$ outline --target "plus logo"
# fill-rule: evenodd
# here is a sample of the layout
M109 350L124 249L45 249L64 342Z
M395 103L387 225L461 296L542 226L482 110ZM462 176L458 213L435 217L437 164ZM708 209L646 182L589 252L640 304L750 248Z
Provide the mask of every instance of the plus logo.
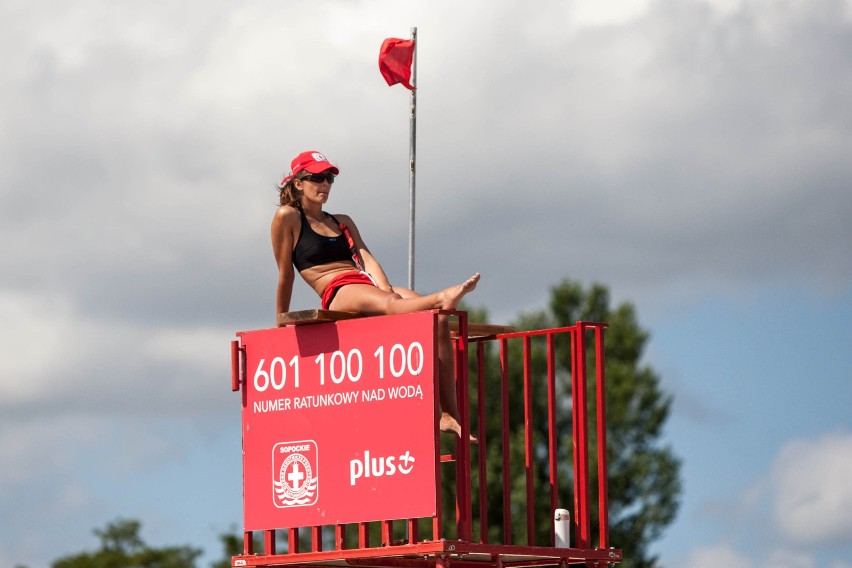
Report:
M414 469L415 459L407 449L404 454L397 456L387 456L371 457L369 449L363 452L362 457L350 460L350 485L355 486L357 481L362 478L379 477L385 476L390 477L397 474L408 475Z
M276 507L283 508L311 505L317 502L318 496L318 455L316 442L311 439L302 441L284 442L276 444L272 450L272 472L273 502Z

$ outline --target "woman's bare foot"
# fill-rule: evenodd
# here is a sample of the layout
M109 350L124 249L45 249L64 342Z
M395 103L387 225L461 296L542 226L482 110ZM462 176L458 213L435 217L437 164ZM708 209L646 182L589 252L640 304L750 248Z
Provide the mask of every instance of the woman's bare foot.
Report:
M464 296L468 293L474 290L480 278L480 274L476 273L464 283L447 288L440 293L441 303L439 308L446 310L455 310L458 306Z
M461 426L458 421L446 412L442 412L440 420L440 429L442 432L453 433L457 435L460 439L462 433ZM477 443L478 441L476 437L470 434L470 443Z
M447 413L443 412L440 419L440 430L443 432L454 433L461 438L461 427L458 421Z

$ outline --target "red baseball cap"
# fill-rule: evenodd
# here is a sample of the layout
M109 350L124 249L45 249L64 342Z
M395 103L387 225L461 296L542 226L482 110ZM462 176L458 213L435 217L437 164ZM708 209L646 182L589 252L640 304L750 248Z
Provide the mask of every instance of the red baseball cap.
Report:
M335 175L339 175L339 169L335 166L321 153L315 150L310 150L300 153L291 163L291 175L295 175L302 170L306 170L310 173L318 173L329 170Z

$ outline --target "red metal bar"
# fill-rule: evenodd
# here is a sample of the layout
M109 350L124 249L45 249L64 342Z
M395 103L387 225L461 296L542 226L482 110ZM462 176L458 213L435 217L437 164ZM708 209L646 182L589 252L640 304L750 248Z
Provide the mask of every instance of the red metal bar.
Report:
M234 339L231 343L232 381L231 385L232 391L238 391L240 386L239 363L240 358L239 355L240 350L238 341Z
M418 519L409 519L407 523L408 539L408 544L415 544L419 542L419 523Z
M359 548L363 549L369 547L369 524L366 522L362 522L358 524L358 538Z
M441 457L446 461L453 462L455 467L456 488L455 495L455 506L456 538L461 540L461 533L463 526L462 514L463 504L462 506L464 488L459 486L459 482L464 470L463 461L461 454L461 438L455 441L455 446L454 453L449 456L448 460L446 455ZM453 340L453 360L454 386L456 390L456 398L459 410L459 416L461 419L461 405L460 401L461 393L461 387L459 377L459 363L460 359L459 348L459 344L464 341L460 336Z
M381 540L382 546L391 546L393 539L393 520L385 520L381 522Z
M253 531L244 531L243 546L244 555L249 555L253 553Z
M339 524L335 526L335 550L343 550L345 545L345 525Z
M312 552L318 552L322 551L322 526L313 526L311 532Z
M440 558L451 560L454 567L465 568L481 568L486 565L481 561L463 561L462 555L477 555L493 559L500 558L503 566L512 567L555 565L565 558L572 563L587 561L608 562L622 561L621 551L616 549L609 550L566 548L490 545L443 540L406 547L376 547L363 550L348 550L342 555L337 551L327 551L316 553L307 552L297 557L290 555L238 557L248 566L292 565L299 566L327 566L338 564L341 558L345 559L345 564L356 566L393 566L429 568Z
M525 465L527 512L527 543L530 547L535 545L534 497L533 441L532 416L532 382L531 339L528 335L523 340L523 374L524 420Z
M456 478L457 504L458 510L457 537L461 540L469 542L472 538L471 482L470 475L470 428L469 411L470 407L468 377L468 343L467 312L457 312L459 328L459 334L457 342L456 373L456 380L458 391L458 403L461 420L462 435L457 445Z
M608 549L608 484L607 461L606 424L606 388L604 351L605 353L604 331L602 327L595 327L596 351L597 438L598 457L599 529L599 548Z
M581 548L590 548L590 519L588 485L589 464L588 459L588 433L586 372L585 353L585 325L578 321L575 335L577 367L576 388L573 394L574 412L576 416L578 430L575 434L578 460L575 464L575 485L577 493L574 500L578 499L579 507L578 513L579 533L577 537L577 546Z
M470 541L472 534L472 525L470 470L470 397L467 379L468 354L467 347L468 340L467 333L467 312L454 312L458 316L459 332L455 351L456 391L461 428L461 437L456 444L456 524L457 536L459 540Z
M477 435L479 444L478 451L479 500L480 543L488 543L487 473L486 453L487 442L486 438L485 389L484 382L485 368L485 350L483 341L477 341L477 403L478 417L477 422L478 428Z
M554 334L547 334L547 397L548 419L548 445L549 467L550 501L550 514L558 508L558 483L557 452L556 395L555 376L556 372ZM551 529L551 545L555 547L555 535Z
M571 326L534 330L505 333L494 335L498 339L507 339L529 337L533 337L555 333L573 332L577 330L577 324L583 324L584 327L589 328L593 328L597 326L608 326L604 323L594 322L578 322Z
M454 567L481 568L487 565L481 560L464 561L462 555L477 555L494 559L500 558L506 567L557 565L563 557L573 563L585 561L616 562L622 560L621 550L583 550L575 548L555 548L536 546L519 546L487 545L454 541L440 541L432 543L423 543L413 546L387 548L377 547L364 550L347 550L343 555L339 551L307 552L298 557L288 554L269 557L258 556L244 557L246 566L276 566L280 565L311 566L332 566L340 563L341 558L345 560L345 565L358 566L394 566L427 568L434 565L438 558L445 557Z
M503 481L503 514L504 544L512 544L511 499L510 452L509 433L508 372L508 343L506 339L500 339L501 388L502 436L502 449L503 465L502 469Z
M241 347L240 352L241 357L239 357L239 376L238 380L239 384L243 385L242 391L241 393L242 405L244 408L247 404L248 390L249 389L245 388L246 382L246 364L247 366L245 348Z
M442 494L441 490L442 486L441 456L440 429L441 409L440 402L441 396L440 392L441 388L438 372L435 372L433 377L434 387L434 431L435 465L436 495L435 514L432 520L432 539L436 541L442 538L443 529L442 522L443 511ZM438 347L440 339L440 321L436 314L433 332L433 345ZM440 366L439 350L436 347L433 351L433 368L437 370Z
M437 510L438 514L435 515L432 520L432 527L433 539L439 539L442 532L441 510L440 506Z
M579 547L580 523L580 481L578 473L578 464L580 463L579 440L579 420L577 411L578 385L578 378L579 374L576 341L577 331L575 327L570 334L570 342L571 354L570 361L571 383L571 399L572 433L573 479L574 492L573 490L574 508L571 523L574 530L574 541Z
M264 555L272 555L276 554L275 530L263 530L264 540Z

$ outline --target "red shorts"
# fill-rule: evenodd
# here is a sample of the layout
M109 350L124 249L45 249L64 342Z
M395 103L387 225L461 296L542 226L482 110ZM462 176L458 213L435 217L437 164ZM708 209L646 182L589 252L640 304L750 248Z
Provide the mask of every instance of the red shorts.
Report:
M353 272L355 271L341 274L333 278L326 287L322 295L322 302L321 300L322 309L328 309L337 292L342 287L351 284L364 284L372 286L377 286L372 278L367 274L363 272Z

